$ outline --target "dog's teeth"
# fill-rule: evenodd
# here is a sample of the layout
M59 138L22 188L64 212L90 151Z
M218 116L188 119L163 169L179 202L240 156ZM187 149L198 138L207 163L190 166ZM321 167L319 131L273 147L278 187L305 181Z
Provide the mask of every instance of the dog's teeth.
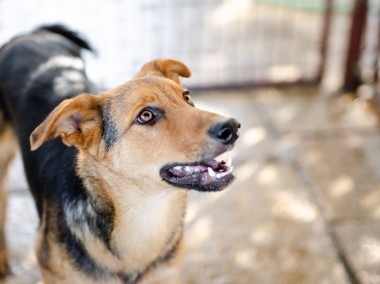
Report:
M190 173L191 171L191 167L187 166L185 168L186 173Z
M232 158L231 157L227 160L226 165L229 167L233 166L232 165Z
M211 177L214 177L216 174L213 170L212 168L208 167L208 172Z
M182 170L182 166L177 166L173 167L174 170L178 170L178 171Z

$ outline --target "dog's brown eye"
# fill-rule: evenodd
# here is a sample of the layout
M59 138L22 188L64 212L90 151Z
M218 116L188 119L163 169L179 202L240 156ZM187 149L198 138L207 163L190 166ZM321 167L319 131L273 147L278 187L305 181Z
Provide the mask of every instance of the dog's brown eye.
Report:
M154 125L157 121L158 123L159 119L165 116L165 111L159 108L155 107L148 107L140 111L135 120L134 123L141 125Z
M185 91L183 94L183 96L186 102L192 106L194 106L193 102L192 101L192 97L191 99L190 93L189 91Z
M154 116L152 112L148 110L143 110L145 111L142 111L138 117L138 119L137 119L139 123L144 124L149 123L154 117Z

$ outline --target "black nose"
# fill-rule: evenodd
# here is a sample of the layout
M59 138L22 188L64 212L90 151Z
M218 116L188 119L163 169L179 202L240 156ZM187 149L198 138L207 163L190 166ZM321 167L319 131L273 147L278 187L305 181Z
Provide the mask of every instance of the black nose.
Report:
M228 144L232 144L239 138L239 134L238 130L240 127L240 123L234 119L230 118L232 119L224 119L215 123L215 124L211 126L208 132L211 137L221 143L226 145Z

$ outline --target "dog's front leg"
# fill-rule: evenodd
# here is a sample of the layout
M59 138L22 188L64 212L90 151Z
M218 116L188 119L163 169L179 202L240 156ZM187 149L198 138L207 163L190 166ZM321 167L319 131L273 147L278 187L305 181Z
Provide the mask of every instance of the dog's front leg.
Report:
M8 274L9 272L8 255L8 251L5 239L5 224L6 212L7 194L5 186L3 180L0 183L0 277L2 277Z
M7 198L6 179L8 167L14 156L16 149L17 142L11 129L7 124L2 124L0 131L0 277L6 276L9 272L8 253L5 237L5 226L6 216Z

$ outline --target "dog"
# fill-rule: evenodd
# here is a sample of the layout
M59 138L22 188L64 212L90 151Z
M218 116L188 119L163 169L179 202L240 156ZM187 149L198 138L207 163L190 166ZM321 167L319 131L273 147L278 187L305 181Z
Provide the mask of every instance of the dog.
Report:
M195 108L189 91L180 84L179 77L188 77L192 74L186 64L173 59L159 59L145 64L133 79L110 90L99 93L86 75L81 54L83 50L93 50L88 42L76 33L61 25L42 26L28 34L17 36L0 49L0 106L1 114L0 143L1 147L0 251L0 272L3 276L9 272L8 255L4 234L4 223L6 194L4 180L7 167L19 145L29 186L34 199L40 221L36 241L36 253L43 283L176 283L180 281L181 259L183 255L183 232L187 195L189 189L204 192L219 191L227 187L234 179L233 168L229 162L218 161L216 157L232 148L239 136L240 125L236 120Z

